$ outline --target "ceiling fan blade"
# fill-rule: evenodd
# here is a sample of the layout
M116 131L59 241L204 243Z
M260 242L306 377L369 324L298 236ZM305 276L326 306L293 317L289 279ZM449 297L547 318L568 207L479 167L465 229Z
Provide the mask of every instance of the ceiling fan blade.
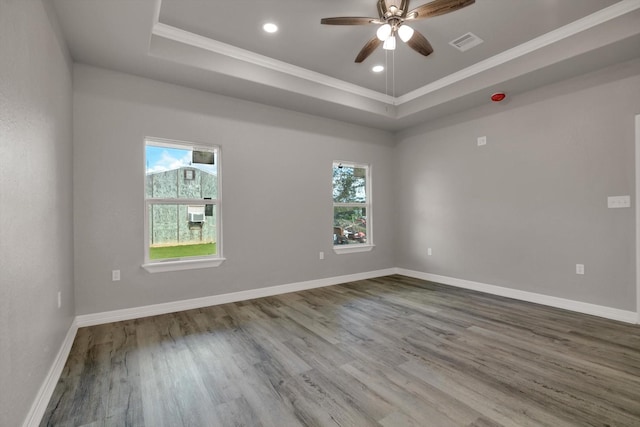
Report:
M377 4L377 8L378 12L380 18L383 18L387 12L387 8L386 1L384 0L378 0Z
M408 12L409 0L401 0L400 11L401 9L402 13L401 16L404 17L406 17Z
M372 23L378 23L378 18L362 17L334 17L332 18L321 18L321 24L332 25L364 25Z
M409 12L406 17L407 20L414 19L422 19L441 15L452 12L475 3L475 0L435 0L431 2L418 7Z
M433 53L433 49L428 40L419 32L414 30L412 37L406 42L407 45L422 55L427 56Z
M356 63L360 63L364 61L382 42L377 36L369 40L362 49L357 56L355 60Z

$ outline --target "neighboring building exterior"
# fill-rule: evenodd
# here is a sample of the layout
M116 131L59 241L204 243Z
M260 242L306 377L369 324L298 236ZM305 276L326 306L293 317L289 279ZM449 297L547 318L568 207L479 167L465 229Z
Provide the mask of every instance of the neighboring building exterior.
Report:
M215 209L208 209L203 205L177 205L173 204L161 205L156 204L150 206L149 215L149 235L151 247L180 245L216 242L216 226ZM215 193L217 186L217 176L193 167L182 167L178 169L147 174L146 198L177 198L182 199L216 197Z

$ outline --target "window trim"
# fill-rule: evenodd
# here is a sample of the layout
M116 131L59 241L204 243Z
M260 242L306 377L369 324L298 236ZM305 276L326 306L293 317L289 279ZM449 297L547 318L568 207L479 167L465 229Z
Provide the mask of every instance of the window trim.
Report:
M144 263L140 266L150 273L154 273L197 269L218 267L227 259L223 257L222 216L222 171L222 159L221 146L214 144L208 144L152 137L144 137L143 181L144 227ZM217 155L216 171L217 175L217 199L166 199L162 198L148 199L146 195L146 147L150 144L156 146L174 148L179 145L189 149L215 150ZM153 260L149 259L149 206L156 204L165 204L196 205L204 203L213 204L216 215L216 254L211 256L203 256Z
M371 164L348 161L333 160L332 165L332 177L334 167L341 164L345 166L356 168L364 168L366 171L366 180L365 184L366 202L352 202L346 203L333 201L333 181L331 184L332 194L331 198L332 202L332 211L331 218L333 223L335 212L335 207L365 207L367 214L366 218L367 224L367 243L357 243L345 245L337 245L332 243L332 247L335 254L342 255L340 254L367 252L371 251L375 246L373 239L373 221L372 208L373 204L372 193L372 166Z
M372 251L375 246L374 244L364 243L363 244L341 245L333 245L333 249L334 253L338 254L338 255L350 253L354 253L367 252Z
M185 258L186 259L161 261L142 264L142 268L143 268L150 273L155 273L175 271L189 270L207 268L212 268L220 266L227 258L214 258L207 259Z

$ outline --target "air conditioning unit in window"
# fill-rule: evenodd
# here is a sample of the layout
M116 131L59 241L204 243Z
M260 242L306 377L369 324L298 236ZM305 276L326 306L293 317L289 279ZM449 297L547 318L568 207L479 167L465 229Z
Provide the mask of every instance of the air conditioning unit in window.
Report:
M197 223L201 223L205 222L205 214L203 213L197 213L191 212L187 215L189 215L189 222Z

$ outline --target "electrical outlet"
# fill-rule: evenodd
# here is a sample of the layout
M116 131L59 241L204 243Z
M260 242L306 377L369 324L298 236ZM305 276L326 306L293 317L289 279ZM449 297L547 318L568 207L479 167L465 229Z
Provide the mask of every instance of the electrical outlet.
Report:
M477 145L479 146L483 146L487 144L487 138L486 136L482 136L477 138Z
M61 308L62 302L61 295L61 291L58 291L57 296L57 304L58 308Z
M319 258L320 260L324 260L324 253L325 252L321 251L319 253Z
M585 273L585 269L584 264L576 264L576 274L580 275L584 275Z
M112 270L112 281L120 281L121 277L120 274L120 270Z
M430 256L432 255L432 248L428 248L427 251L427 255Z

